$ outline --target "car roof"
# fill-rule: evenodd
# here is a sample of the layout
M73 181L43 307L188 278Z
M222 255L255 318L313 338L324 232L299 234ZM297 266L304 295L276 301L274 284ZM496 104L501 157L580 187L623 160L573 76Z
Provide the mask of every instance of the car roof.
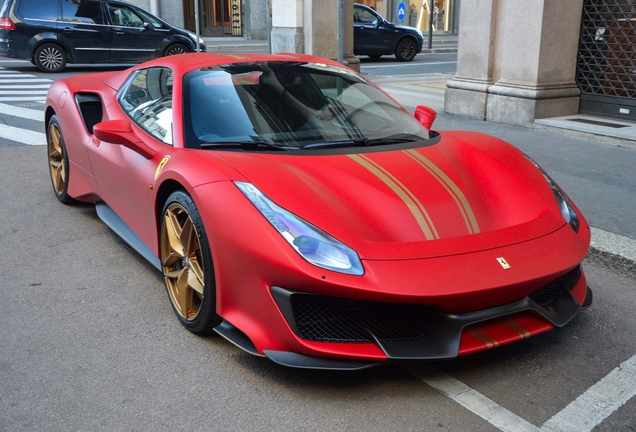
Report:
M334 61L321 57L303 54L289 53L267 54L226 54L204 53L187 53L167 57L163 57L140 64L110 76L102 81L112 88L117 89L122 85L125 80L133 71L143 69L154 67L167 67L173 70L176 75L183 75L190 71L206 67L235 63L268 61L277 62L305 62L320 63L328 65L344 67L343 65Z

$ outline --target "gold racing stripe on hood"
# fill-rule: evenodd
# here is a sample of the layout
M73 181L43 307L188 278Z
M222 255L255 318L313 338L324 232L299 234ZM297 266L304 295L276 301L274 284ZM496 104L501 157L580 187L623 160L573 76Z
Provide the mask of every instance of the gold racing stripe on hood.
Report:
M427 240L439 239L438 233L432 221L424 207L411 191L389 172L367 157L363 155L349 155L349 157L361 165L377 177L399 196L409 209L415 218Z
M474 214L470 205L464 194L454 182L438 167L432 162L420 153L413 149L403 151L433 176L447 191L455 201L466 224L469 234L475 234L481 232Z

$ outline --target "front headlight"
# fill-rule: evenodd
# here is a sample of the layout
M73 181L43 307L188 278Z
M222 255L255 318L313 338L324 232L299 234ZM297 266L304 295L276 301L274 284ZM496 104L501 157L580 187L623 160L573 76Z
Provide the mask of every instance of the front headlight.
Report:
M197 38L196 34L189 32L188 33L189 37L196 43L197 42ZM205 43L202 37L199 37L198 40L199 44L203 44Z
M329 235L274 203L252 184L241 182L234 182L249 200L293 248L297 251L299 255L312 264L322 268L342 273L354 275L364 275L364 270L356 252Z
M562 189L558 185L547 173L547 172L528 156L524 154L525 157L537 167L544 177L551 189L556 200L562 215L565 220L572 228L577 233L578 233L580 225L579 219L577 214L574 210L573 206Z

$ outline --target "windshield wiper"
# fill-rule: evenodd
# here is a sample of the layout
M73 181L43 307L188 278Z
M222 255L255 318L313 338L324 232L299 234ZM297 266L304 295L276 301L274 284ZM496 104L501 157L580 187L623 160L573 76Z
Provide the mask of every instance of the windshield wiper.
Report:
M225 142L221 141L219 142L211 142L201 143L200 146L202 148L239 148L245 150L268 150L285 151L289 150L296 149L296 147L288 147L282 146L264 141L227 141Z
M352 140L335 141L318 143L314 143L303 146L303 149L336 147L362 147L379 145L396 144L418 141L416 139L406 138L380 138L374 139L362 138L350 139Z

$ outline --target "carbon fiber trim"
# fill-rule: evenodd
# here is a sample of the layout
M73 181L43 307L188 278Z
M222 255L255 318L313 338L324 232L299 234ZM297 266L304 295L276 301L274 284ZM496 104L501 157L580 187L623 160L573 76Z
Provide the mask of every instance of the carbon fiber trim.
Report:
M402 340L381 338L369 327L364 328L372 341L383 350L389 359L419 360L453 358L458 355L461 335L464 328L473 324L527 310L535 311L556 327L563 327L574 317L581 307L570 291L580 279L580 265L565 275L547 285L532 295L511 303L483 310L462 314L437 314L434 324L425 337L414 340ZM303 337L303 330L296 317L292 297L297 296L319 296L272 286L271 291L273 297L291 328L299 337ZM588 286L585 302L582 307L587 308L591 305L592 293ZM431 306L421 306L429 309Z

